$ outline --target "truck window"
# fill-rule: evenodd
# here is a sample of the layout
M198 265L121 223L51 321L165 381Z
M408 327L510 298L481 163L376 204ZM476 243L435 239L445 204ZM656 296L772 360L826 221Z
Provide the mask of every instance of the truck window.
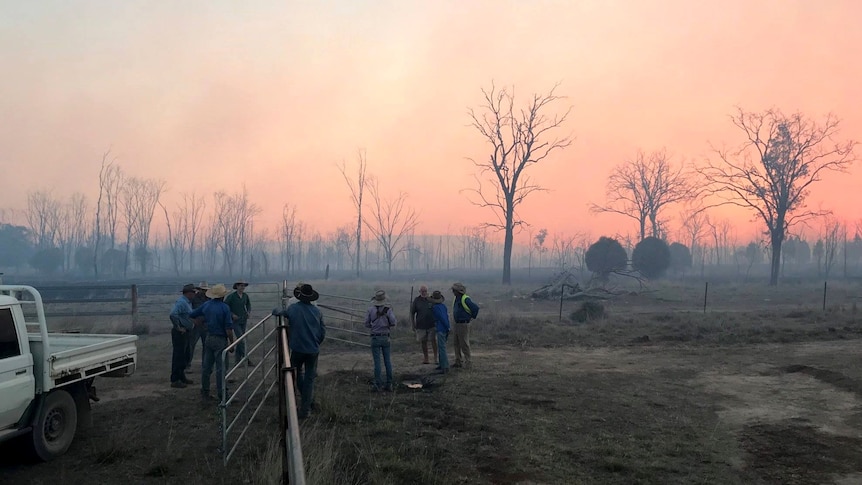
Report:
M15 325L13 318L11 309L3 307L0 311L0 359L4 359L21 355L20 347Z

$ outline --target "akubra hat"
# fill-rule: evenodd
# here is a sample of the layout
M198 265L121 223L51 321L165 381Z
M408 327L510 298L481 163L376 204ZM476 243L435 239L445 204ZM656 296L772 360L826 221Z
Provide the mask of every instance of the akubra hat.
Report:
M302 284L293 290L294 297L303 302L310 302L315 301L319 299L319 293L309 284Z

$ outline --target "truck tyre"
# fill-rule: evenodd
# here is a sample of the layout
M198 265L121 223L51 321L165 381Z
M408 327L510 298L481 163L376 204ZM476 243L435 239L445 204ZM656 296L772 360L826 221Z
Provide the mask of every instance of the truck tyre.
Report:
M44 461L49 461L64 454L70 446L75 436L77 425L77 411L75 402L71 395L64 390L55 390L47 395L33 425L32 439L33 450L38 458Z

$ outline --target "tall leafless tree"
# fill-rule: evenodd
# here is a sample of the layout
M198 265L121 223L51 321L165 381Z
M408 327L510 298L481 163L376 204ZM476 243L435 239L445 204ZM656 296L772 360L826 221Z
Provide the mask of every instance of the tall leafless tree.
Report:
M57 242L56 241L62 218L62 204L60 200L54 197L52 193L46 190L39 190L28 193L27 200L27 208L25 214L33 241L37 248L42 249L54 247Z
M119 175L118 167L114 165L115 159L111 158L109 162L110 150L107 150L102 156L99 175L99 194L96 202L95 213L93 224L93 268L95 280L99 278L99 262L103 228L107 225L110 226L110 222L103 225L103 206L106 214L112 213L108 209L111 199L109 187L113 180L115 172ZM111 204L111 208L116 207Z
M393 260L406 248L401 244L403 238L414 230L419 222L417 212L406 204L408 194L401 192L397 197L390 199L385 199L381 196L377 180L373 178L368 183L369 194L372 200L372 211L370 220L365 220L366 226L375 237L384 253L384 260L387 264L388 271L391 275Z
M665 148L648 154L639 150L635 157L615 167L607 182L606 193L607 200L606 205L593 204L590 209L595 212L605 212L619 214L637 220L641 241L647 236L647 222L651 223L649 236L661 237L661 213L669 205L690 200L695 196L695 188L682 165L674 169Z
M821 180L825 173L831 171L844 171L855 161L854 154L855 141L835 141L839 131L840 121L831 113L819 122L798 113L787 115L774 108L761 112L747 112L739 108L731 118L735 126L741 130L745 139L740 147L733 149L715 149L718 160L710 161L703 171L713 193L721 199L721 203L734 205L750 209L765 225L770 242L771 264L770 286L778 285L781 247L788 230L793 224L823 213L806 209L805 200L813 184Z
M294 266L296 257L297 218L296 207L285 203L282 209L282 218L280 223L278 232L282 265L282 270L289 275L296 270Z
M149 266L151 256L149 246L152 222L156 208L160 200L166 184L163 180L151 179L144 179L140 181L135 202L138 215L136 218L137 227L134 232L135 236L135 249L141 272L146 273Z
M360 150L358 154L358 165L355 179L352 179L347 173L347 168L344 162L338 167L351 193L351 199L357 212L357 221L354 240L355 246L355 273L358 278L361 273L361 269L360 261L362 238L363 216L363 206L364 194L369 182L367 174L367 162L366 155L364 150Z
M554 93L560 84L556 85L546 94L534 94L524 108L516 108L514 89L498 89L492 84L490 89L482 89L484 100L478 111L471 108L469 112L471 124L483 138L490 151L486 159L480 161L470 158L479 172L476 176L477 188L467 190L474 195L470 202L481 207L490 208L496 217L498 222L484 224L488 227L504 231L503 270L502 283L511 284L511 261L515 229L524 223L517 214L518 207L531 194L545 189L530 180L525 170L545 160L555 151L568 147L571 143L570 136L554 137L552 133L562 126L571 111L571 106L561 114L547 114L555 102L564 99ZM486 190L481 182L483 177L491 182L494 190Z
M244 187L241 192L231 195L224 192L219 192L214 195L214 215L213 222L216 226L217 244L222 253L224 265L229 275L232 275L237 263L240 267L240 272L244 270L244 257L248 249L247 246L253 235L252 227L254 218L261 212L261 208L249 200L248 190Z

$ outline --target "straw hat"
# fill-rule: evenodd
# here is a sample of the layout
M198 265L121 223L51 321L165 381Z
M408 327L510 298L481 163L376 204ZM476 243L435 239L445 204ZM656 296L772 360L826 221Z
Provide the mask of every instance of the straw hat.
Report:
M461 293L466 293L466 289L465 285L459 282L457 282L452 285L451 289L454 291Z
M224 284L218 284L206 291L206 296L211 299L224 298L227 294L227 290Z

